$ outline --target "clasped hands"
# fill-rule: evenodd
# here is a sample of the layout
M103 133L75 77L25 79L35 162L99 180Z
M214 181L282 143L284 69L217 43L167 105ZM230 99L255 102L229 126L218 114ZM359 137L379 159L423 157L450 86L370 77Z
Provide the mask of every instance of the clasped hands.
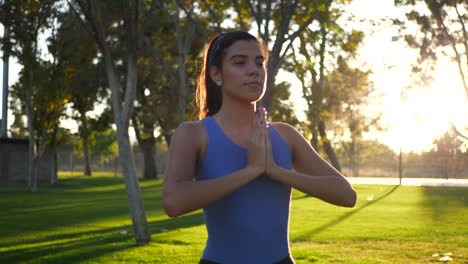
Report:
M264 173L270 178L274 180L276 175L279 168L274 160L271 143L268 131L267 113L265 108L258 108L253 119L251 134L248 145L248 162L247 167L250 167L256 170L258 173L257 175Z

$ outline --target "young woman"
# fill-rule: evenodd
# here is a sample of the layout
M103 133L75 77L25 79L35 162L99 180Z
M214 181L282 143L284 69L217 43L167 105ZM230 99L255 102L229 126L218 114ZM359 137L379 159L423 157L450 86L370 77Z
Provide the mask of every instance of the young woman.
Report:
M200 263L241 264L279 264L294 263L289 250L288 230L291 187L309 195L339 206L353 207L356 200L356 193L344 177L319 156L304 138L292 127L284 123L268 123L266 110L255 106L265 93L265 85L267 52L259 40L247 32L237 31L220 34L211 40L206 51L197 89L197 103L200 110L200 121L186 122L178 127L172 140L169 159L165 174L163 189L163 203L166 213L173 218L203 208L208 238Z

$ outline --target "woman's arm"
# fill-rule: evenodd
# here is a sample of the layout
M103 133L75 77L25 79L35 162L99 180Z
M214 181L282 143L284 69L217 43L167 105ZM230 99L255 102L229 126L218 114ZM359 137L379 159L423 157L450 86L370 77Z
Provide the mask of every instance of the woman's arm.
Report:
M227 175L218 178L207 180L194 181L194 177L197 169L197 160L203 158L200 154L203 145L206 145L207 140L203 125L199 122L188 122L181 125L176 131L171 143L168 165L165 172L163 187L163 206L167 214L171 217L176 217L189 212L203 208L216 201L224 197L254 179L263 172L266 154L263 147L265 136L260 128L255 130L252 136L248 151L248 164L245 168Z
M352 207L356 204L356 192L342 174L335 169L322 158L318 154L311 146L304 137L300 134L292 127L286 124L274 123L275 127L287 141L291 148L293 157L293 165L294 171L287 170L274 164L273 158L269 158L269 167L267 174L273 179L288 185L305 193L329 203L341 206ZM268 141L269 148L271 149L271 145Z

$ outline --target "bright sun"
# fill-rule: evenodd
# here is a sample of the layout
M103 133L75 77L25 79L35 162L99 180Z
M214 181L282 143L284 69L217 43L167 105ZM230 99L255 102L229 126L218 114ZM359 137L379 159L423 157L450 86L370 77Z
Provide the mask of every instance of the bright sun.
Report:
M437 70L434 74L434 80L429 87L405 89L403 98L400 103L399 93L389 93L384 102L384 121L389 126L386 132L374 137L386 143L396 150L401 145L403 151L416 151L427 150L431 148L434 139L442 134L450 128L452 122L460 129L465 129L468 125L468 104L456 65L447 61L441 61L438 66ZM396 74L392 77L400 79L402 75ZM384 73L381 78L387 78ZM394 79L393 83L400 81Z

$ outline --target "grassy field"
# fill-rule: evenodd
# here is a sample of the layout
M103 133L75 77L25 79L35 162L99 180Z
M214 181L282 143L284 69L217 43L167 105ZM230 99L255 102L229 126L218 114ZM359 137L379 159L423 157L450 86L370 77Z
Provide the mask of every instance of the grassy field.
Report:
M197 263L202 252L206 236L202 213L198 211L175 219L166 217L161 207L161 181L141 181L148 219L152 233L152 241L149 245L136 247L133 239L123 180L119 177L97 173L92 177L61 175L59 184L40 183L38 193L26 193L24 184L0 184L0 263ZM452 263L468 263L468 188L355 185L359 198L356 207L351 209L332 206L298 192L293 193L290 228L290 236L292 253L298 264L317 263L438 263L443 253L451 253Z

